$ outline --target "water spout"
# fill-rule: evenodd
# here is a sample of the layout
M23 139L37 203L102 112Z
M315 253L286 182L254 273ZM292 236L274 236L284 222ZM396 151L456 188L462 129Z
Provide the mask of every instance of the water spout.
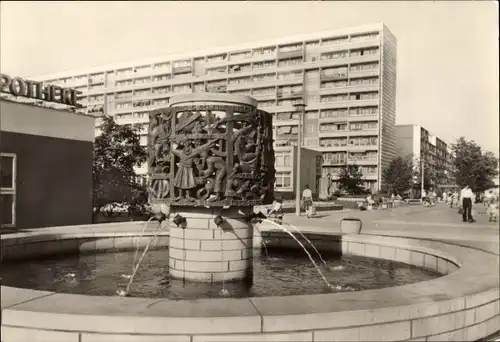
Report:
M137 262L137 264L135 264L135 259L134 262L134 266L132 274L129 279L128 283L125 290L119 288L116 293L117 293L117 295L125 297L129 294L132 283L141 263L146 255L146 254L149 249L152 242L156 239L159 234L164 228L163 226L162 228L161 221L157 230L154 235L150 238L141 256ZM145 228L144 228L141 234L141 238L144 232ZM146 222L146 226L150 221L151 219ZM137 255L138 250L137 248L136 253Z
M278 225L278 224L273 221L268 219L264 219L263 221L270 223L274 226L280 229L292 237L299 245L304 251L307 255L319 274L327 286L328 288L332 289L334 288L328 281L322 272L320 268L316 263L309 252L301 242L290 231L283 226Z
M298 228L293 225L289 224L286 225L291 228L300 235L301 235L301 237L305 239L314 250L324 265L328 268L328 266L326 262L322 257L318 250L317 249L313 244Z
M133 272L136 266L137 259L139 252L139 247L140 249L139 242L142 238L146 229L147 229L148 225L154 218L155 217L151 217L145 223L142 230L137 243L136 245L136 249L132 266L132 272Z

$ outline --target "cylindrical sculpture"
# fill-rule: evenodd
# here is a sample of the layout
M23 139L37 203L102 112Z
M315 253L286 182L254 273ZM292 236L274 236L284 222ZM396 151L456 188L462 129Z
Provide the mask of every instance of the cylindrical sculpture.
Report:
M171 97L169 107L153 111L150 115L148 150L149 154L149 198L153 207L160 208L166 205L170 207L170 236L169 269L172 277L197 281L214 282L247 278L252 275L252 248L253 228L248 219L254 205L269 204L273 198L274 172L274 153L272 145L272 116L256 107L257 103L252 97L226 94L201 93Z

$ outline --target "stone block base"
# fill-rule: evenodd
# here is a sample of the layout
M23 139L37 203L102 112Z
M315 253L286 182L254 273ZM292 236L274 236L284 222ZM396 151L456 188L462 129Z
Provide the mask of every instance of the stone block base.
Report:
M169 268L170 276L177 279L202 282L218 282L245 279L253 276L253 225L245 219L251 209L215 209L183 207L171 208L169 259ZM178 227L172 221L177 214L186 219L186 222ZM219 227L213 220L219 215L225 220Z

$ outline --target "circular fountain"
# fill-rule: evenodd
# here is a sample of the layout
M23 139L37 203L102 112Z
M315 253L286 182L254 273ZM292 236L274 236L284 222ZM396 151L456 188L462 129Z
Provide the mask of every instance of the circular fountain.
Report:
M313 228L275 225L268 220L261 225L251 224L264 218L253 213L253 206L271 203L274 178L271 115L257 109L255 100L248 97L223 94L196 94L171 98L171 106L151 113L149 140L150 197L157 221L51 228L1 236L2 280L1 296L2 312L2 341L7 342L36 340L90 341L262 341L266 340L329 341L478 340L498 330L500 319L498 276L490 271L498 268L498 256L477 249L418 239L364 235L342 235L338 229L322 234ZM385 274L383 268L392 268L392 274L405 267L425 270L435 275L397 284L387 282L344 292L336 287L358 267L361 271ZM273 291L265 290L234 295L238 282L249 284L251 279L264 279L262 287L273 278L294 273L298 274L293 281L285 276ZM279 252L296 249L308 258L292 262L281 261L275 264L259 254L262 247L270 251L279 248ZM127 298L111 295L117 282L133 284L137 272L135 295ZM223 298L204 299L184 293L191 286L198 292L221 287L227 291L206 296ZM22 272L23 282L9 282L7 270ZM183 294L177 297L155 292L163 286ZM61 273L63 286L38 287L59 280ZM128 279L120 279L120 266L126 265ZM347 263L339 264L328 255L340 255ZM266 269L254 262L258 258L273 267ZM320 272L334 286L330 289L320 277ZM72 254L79 257L56 259L63 254ZM110 292L97 288L105 282ZM34 272L38 278L34 282L28 272ZM257 230L259 240L254 239L254 226ZM369 268L359 268L362 263L370 264ZM147 271L141 274L140 262ZM307 283L313 276L320 280ZM87 288L81 284L88 277ZM51 268L34 267L42 264ZM140 256L136 248L144 250ZM297 290L289 289L297 284Z

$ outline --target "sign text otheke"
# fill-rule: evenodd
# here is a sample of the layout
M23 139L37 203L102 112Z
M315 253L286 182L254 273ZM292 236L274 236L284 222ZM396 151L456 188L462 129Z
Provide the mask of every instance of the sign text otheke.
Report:
M64 88L53 85L45 85L41 82L27 80L17 77L12 78L5 74L1 74L1 82L0 91L6 93L16 96L21 96L29 98L58 103L76 107L82 107L77 102L77 95L82 93L74 89Z

